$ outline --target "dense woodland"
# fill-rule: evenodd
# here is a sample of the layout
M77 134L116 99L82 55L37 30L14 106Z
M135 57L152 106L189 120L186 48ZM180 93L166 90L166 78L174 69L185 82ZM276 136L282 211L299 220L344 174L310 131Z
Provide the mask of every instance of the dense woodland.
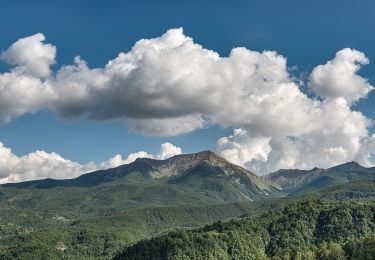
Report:
M110 259L120 249L127 245L143 239L148 238L170 232L175 229L192 229L201 227L219 220L237 219L249 216L255 216L287 204L290 200L284 199L277 199L266 201L213 205L194 207L158 207L139 209L131 209L124 212L98 217L86 217L82 215L75 221L61 215L57 218L50 215L47 210L36 215L31 214L32 209L24 208L24 214L33 218L28 219L12 214L13 220L9 219L10 213L5 214L9 217L0 219L0 259L58 259L63 258L74 259L81 258Z
M80 258L109 259L115 256L120 259L270 259L375 259L375 201L367 200L346 200L342 202L327 200L311 199L303 200L287 198L253 202L194 207L171 207L136 209L125 213L107 216L74 220L63 219L40 226L23 223L13 224L0 219L0 259L75 259ZM286 205L283 209L275 210Z
M375 259L375 202L362 203L356 202L346 202L336 203L318 200L307 200L297 203L293 203L282 210L278 210L255 218L248 218L240 220L234 220L226 223L218 222L195 231L187 230L176 232L149 240L142 241L132 246L128 247L115 258L118 259L270 259Z

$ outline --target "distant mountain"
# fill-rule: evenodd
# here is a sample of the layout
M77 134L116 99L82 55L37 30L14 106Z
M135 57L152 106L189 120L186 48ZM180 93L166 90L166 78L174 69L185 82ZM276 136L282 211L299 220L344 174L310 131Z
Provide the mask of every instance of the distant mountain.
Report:
M157 201L160 194L166 202L164 192L173 190L172 194L181 194L181 198L184 202L188 201L196 203L207 200L211 203L218 203L248 201L287 196L295 196L318 191L353 181L375 178L375 167L371 168L364 167L355 162L349 162L326 169L314 168L310 170L282 169L261 177L237 165L233 164L211 151L203 151L198 153L177 155L165 160L159 160L147 158L138 158L134 162L111 169L97 171L85 174L73 179L58 180L50 179L5 184L0 187L24 189L49 189L55 187L74 187L91 188L90 192L94 193L99 189L103 189L102 184L106 187L110 186L125 185L130 186L138 191L138 200L147 202L151 190L154 197ZM179 200L178 196L174 195L174 201ZM188 196L182 194L190 194Z
M154 187L159 186L157 191L162 193L167 190L178 188L191 191L191 196L198 193L201 196L210 198L218 202L225 202L248 201L280 196L281 192L262 178L243 168L228 162L223 158L211 151L204 151L199 153L178 155L165 160L158 160L146 158L140 158L129 164L106 170L102 170L82 175L74 179L58 180L49 179L7 184L2 187L24 189L49 189L55 187L85 187L94 189L99 186L104 185L130 184L141 187L147 186Z
M319 177L324 171L324 169L314 168L310 170L287 169L281 169L275 172L269 174L265 176L266 180L267 180L274 185L289 193L311 182L315 179Z
M338 185L341 185L353 181L366 180L373 179L375 175L375 167L367 168L362 166L356 162L349 162L326 169L314 168L310 170L282 169L265 176L265 179L269 181L269 183L292 195L300 195L317 191Z
M334 173L340 173L359 172L366 173L375 171L375 168L367 168L362 166L356 162L354 161L350 161L352 162L349 162L339 165L326 169L327 172Z
M165 160L159 160L147 158L140 158L129 164L110 169L97 171L85 174L73 179L57 180L49 179L0 185L1 198L6 199L11 203L28 200L39 205L48 197L48 204L56 200L56 205L82 203L75 198L90 197L89 207L95 206L91 203L107 203L99 206L106 209L110 208L117 210L129 207L140 206L172 206L210 204L250 201L289 196L299 196L309 193L319 192L326 189L355 181L375 180L375 168L366 168L355 162L350 162L326 169L314 168L310 170L284 169L277 171L266 176L260 177L242 167L233 164L211 151L203 151L198 153L177 155ZM67 200L60 202L61 198L57 191L64 195L68 193L75 194L75 197L71 196L71 201ZM8 194L13 194L15 189L19 190L15 196ZM359 187L357 184L349 187Z

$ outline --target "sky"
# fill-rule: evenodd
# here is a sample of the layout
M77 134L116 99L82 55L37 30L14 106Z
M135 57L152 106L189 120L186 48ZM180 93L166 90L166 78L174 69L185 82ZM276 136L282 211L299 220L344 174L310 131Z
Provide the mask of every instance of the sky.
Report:
M0 13L0 183L47 178L72 178L89 171L111 167L130 162L140 156L164 159L179 153L187 153L210 149L215 151L230 161L245 167L261 175L282 168L300 168L327 167L353 160L367 166L374 165L375 139L373 127L375 96L372 90L375 83L375 22L373 1L257 1L20 1L2 1Z

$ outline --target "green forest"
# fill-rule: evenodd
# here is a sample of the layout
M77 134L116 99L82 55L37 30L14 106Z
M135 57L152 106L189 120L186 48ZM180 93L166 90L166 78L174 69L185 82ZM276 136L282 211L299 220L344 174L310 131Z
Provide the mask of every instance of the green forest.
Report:
M375 202L330 202L314 199L293 203L282 209L253 218L247 218L239 220L234 220L224 223L219 221L198 230L183 230L140 242L124 249L115 259L328 259L375 259Z

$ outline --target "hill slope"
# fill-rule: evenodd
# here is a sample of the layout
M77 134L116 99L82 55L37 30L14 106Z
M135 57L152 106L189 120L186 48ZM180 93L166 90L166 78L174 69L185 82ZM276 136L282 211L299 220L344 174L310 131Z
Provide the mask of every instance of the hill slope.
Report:
M245 219L223 223L219 222L199 230L191 231L180 231L152 239L140 242L127 248L114 259L270 259L375 259L375 246L375 203L335 203L311 200L290 204L285 209L270 213L254 219Z

